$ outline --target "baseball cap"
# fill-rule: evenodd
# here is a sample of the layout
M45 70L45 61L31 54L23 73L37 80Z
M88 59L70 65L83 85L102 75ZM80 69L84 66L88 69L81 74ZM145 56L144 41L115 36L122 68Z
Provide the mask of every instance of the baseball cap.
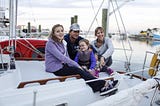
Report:
M80 26L76 23L75 23L70 26L70 30L76 31L80 31Z

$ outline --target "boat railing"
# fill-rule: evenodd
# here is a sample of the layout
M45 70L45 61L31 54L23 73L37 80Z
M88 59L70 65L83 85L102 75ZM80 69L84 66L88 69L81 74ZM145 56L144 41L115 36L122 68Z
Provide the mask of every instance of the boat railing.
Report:
M148 68L148 74L152 77L156 75L157 71L159 71L160 55L160 51L154 52L146 51L146 52L143 65L143 70L146 68ZM146 63L148 55L149 54L153 55L151 59L150 66L146 66ZM144 71L142 71L142 75L144 75Z
M47 84L47 82L54 80L58 80L59 82L63 82L70 78L74 78L79 79L81 78L80 75L76 74L77 75L62 76L59 76L54 78L50 78L37 80L29 81L21 82L18 86L17 88L24 88L24 87L28 85L26 84L40 83L38 84L43 85ZM112 76L109 77L101 78L91 80L85 81L86 83L91 82L93 82L99 80L114 80L114 77Z
M61 82L65 81L66 79L75 77L76 79L80 79L81 78L80 75L77 74L77 75L61 76L59 76L54 78L50 78L37 80L29 81L21 82L18 86L17 88L23 88L26 87L24 86L28 84L39 83L40 85L44 85L48 83L46 82L53 80L57 80Z

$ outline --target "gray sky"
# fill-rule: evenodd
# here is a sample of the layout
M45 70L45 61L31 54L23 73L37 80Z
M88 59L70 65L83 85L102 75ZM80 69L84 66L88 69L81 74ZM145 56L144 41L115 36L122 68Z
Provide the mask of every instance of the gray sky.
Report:
M18 2L18 24L21 25L27 25L28 22L31 22L32 25L37 26L40 24L42 25L42 28L47 28L51 29L51 27L55 24L59 23L63 25L64 25L65 29L68 30L70 25L70 20L74 15L78 15L78 22L80 25L82 30L88 30L90 26L99 7L103 0L20 0ZM120 10L121 14L125 27L127 31L133 33L137 33L142 30L145 30L149 28L160 28L160 13L159 15L160 7L160 0L135 0L130 2L123 6ZM110 32L114 32L118 31L118 30L114 15L113 15L111 16L110 17L109 26L109 30ZM96 21L94 22L92 28L91 26L91 30L94 30L97 26L101 26L101 21L102 17L101 10L97 16L97 23ZM106 8L108 0L104 0L105 1L103 4L102 8ZM93 9L91 3L91 1L93 2L94 10ZM120 26L121 28L122 26L121 21L120 23L119 21ZM121 30L122 30L123 33L123 27ZM119 20L120 18L117 16ZM121 4L121 2L118 3Z

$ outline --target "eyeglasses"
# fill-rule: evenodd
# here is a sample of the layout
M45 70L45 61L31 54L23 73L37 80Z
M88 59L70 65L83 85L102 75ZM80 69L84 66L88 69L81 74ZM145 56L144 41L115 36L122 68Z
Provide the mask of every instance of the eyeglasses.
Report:
M81 31L72 31L75 33L79 33Z
M79 47L84 47L86 45L79 45Z

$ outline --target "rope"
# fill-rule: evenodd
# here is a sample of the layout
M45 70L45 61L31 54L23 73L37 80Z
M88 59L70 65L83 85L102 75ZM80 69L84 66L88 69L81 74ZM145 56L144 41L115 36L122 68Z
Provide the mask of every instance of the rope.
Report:
M35 53L39 54L39 55L44 56L42 52L40 52L39 50L35 48L30 42L27 41L26 39L25 40L32 48L31 48L25 45L26 45L19 41L16 41L18 42L27 48L35 52ZM33 49L32 49L33 48Z
M37 25L36 21L33 8L31 0L29 0L29 4L31 8L31 15L33 18L33 20Z

